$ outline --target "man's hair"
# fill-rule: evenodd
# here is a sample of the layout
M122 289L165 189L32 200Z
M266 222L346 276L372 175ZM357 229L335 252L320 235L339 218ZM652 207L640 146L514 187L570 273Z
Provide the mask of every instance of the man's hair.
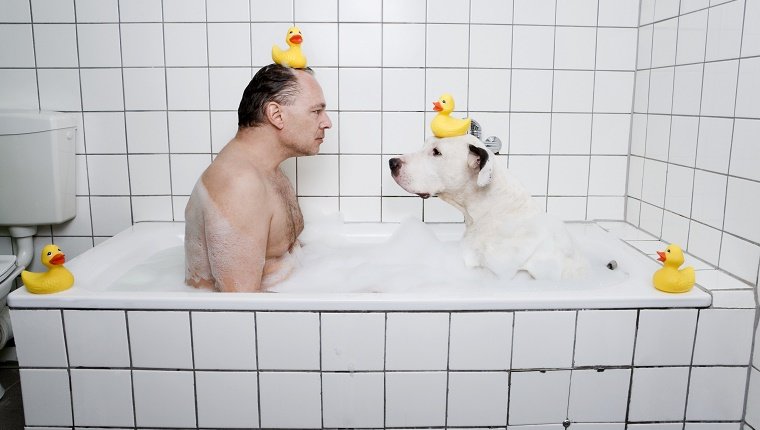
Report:
M266 119L265 107L270 102L286 105L292 104L300 89L295 72L291 68L276 64L270 64L260 69L254 76L243 93L238 110L238 128L255 127L265 123ZM300 69L312 74L314 73L310 68Z

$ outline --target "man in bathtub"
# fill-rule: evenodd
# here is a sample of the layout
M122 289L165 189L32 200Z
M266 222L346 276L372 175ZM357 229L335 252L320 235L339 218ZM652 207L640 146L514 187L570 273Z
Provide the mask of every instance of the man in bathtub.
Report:
M263 290L287 277L295 264L294 253L298 251L298 237L303 229L303 219L292 185L279 167L287 158L317 154L325 136L325 130L333 126L327 114L323 92L310 69L294 69L273 64L264 67L253 77L243 94L238 111L238 132L200 177L193 190L185 211L185 278L188 285L220 291L254 292Z

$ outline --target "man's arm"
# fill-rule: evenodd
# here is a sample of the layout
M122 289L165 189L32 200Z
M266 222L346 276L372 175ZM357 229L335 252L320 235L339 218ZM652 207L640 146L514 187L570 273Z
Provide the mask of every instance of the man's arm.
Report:
M265 185L257 178L245 178L239 177L226 183L224 188L212 185L209 189L213 207L206 213L206 240L211 271L219 291L232 292L254 292L260 290L266 258L267 246L272 213L269 207Z

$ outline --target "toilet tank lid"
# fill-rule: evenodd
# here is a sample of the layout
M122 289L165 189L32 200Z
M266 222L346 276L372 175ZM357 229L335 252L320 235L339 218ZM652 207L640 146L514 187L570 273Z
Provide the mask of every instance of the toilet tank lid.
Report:
M77 119L74 115L51 111L23 110L0 110L0 135L8 135L32 133L75 127L78 125Z

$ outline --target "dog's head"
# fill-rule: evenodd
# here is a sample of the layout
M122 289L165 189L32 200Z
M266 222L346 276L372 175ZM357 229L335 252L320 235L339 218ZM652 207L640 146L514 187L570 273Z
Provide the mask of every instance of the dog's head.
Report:
M444 138L429 137L420 151L391 159L389 163L392 175L395 181L407 191L419 195L424 198L443 193L453 193L466 192L472 188L486 187L491 182L493 171L493 153L485 147L480 140L471 135L465 135L456 137Z

